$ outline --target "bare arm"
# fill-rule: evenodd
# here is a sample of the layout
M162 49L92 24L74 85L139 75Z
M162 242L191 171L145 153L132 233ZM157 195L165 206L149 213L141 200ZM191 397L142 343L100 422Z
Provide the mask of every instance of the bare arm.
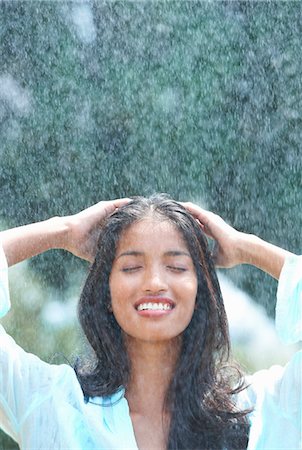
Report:
M58 248L64 249L81 258L92 261L94 257L100 222L108 215L112 213L118 208L129 202L129 199L119 199L117 200L101 202L74 215L63 217L55 217L48 220L15 228L1 232L0 237L9 266L51 249Z
M203 229L208 236L216 241L213 252L214 261L218 267L228 268L233 267L239 264L251 264L266 272L278 280L286 257L292 253L271 244L261 239L254 235L243 233L236 230L226 223L222 218L215 214L205 210L192 203L182 203L200 223Z

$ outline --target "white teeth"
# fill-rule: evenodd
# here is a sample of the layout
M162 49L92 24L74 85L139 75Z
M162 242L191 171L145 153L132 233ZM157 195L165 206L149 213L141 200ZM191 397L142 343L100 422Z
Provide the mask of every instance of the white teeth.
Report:
M139 304L137 308L138 311L147 310L171 310L172 308L173 307L169 304L165 303L166 304L160 303L141 303L143 304Z

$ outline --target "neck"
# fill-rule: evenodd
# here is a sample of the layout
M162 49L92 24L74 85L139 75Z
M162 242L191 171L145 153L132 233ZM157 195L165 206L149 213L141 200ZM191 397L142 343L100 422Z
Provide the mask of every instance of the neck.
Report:
M130 381L126 390L126 397L128 401L131 413L134 414L161 416L164 411L164 404L165 396L174 372L180 351L180 339L166 342L150 342L140 341L127 337L126 342L127 349L131 364L131 372Z

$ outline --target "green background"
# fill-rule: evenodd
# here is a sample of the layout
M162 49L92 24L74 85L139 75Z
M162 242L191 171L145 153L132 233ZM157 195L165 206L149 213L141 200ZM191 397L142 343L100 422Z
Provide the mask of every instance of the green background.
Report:
M301 251L301 210L302 190L301 115L302 25L301 2L140 1L126 2L5 1L0 3L0 162L0 218L4 227L23 224L55 215L71 214L102 199L166 192L176 199L194 201L218 213L240 230L253 233L295 252ZM74 321L54 329L45 325L41 300L55 299L66 306L70 298L76 297L85 272L85 264L59 250L32 259L26 273L26 281L16 273L11 284L13 302L18 305L6 321L7 328L24 347L49 360L58 347L68 356L76 352L79 340ZM255 269L245 268L227 272L234 281L273 314L276 283ZM8 439L0 436L0 447L6 450L15 448Z

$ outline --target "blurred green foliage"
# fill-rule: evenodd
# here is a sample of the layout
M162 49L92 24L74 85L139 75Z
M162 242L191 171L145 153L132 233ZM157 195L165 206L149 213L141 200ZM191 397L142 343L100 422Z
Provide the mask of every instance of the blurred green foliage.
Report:
M29 271L27 263L23 263L10 269L10 275L9 280L11 301L13 306L12 311L0 322L5 328L14 338L17 344L21 345L24 350L35 354L44 360L56 364L66 364L73 365L77 356L85 350L85 342L75 319L76 305L73 305L74 313L68 314L68 310L55 310L55 315L51 314L53 321L49 316L45 319L45 313L47 313L47 306L56 304L56 298L58 294L46 289L37 279L34 274ZM0 450L12 450L17 448L15 443L0 431ZM61 296L66 304L73 297L78 297L78 288L71 288Z
M101 199L165 191L177 199L199 201L220 214L240 229L258 234L271 241L298 252L300 245L301 201L301 54L300 49L301 27L301 2L258 2L15 2L1 2L1 31L2 77L12 77L26 93L27 104L16 107L8 93L1 105L1 140L0 203L1 213L10 226L77 211ZM65 262L63 271L60 256L45 255L32 261L38 272L45 273L44 267L52 267L46 274L47 282L64 287L69 282L66 276L70 266ZM270 293L271 283L259 294L256 272L252 270L240 276L238 282L263 303ZM91 14L94 33L89 39L79 33L79 21L85 22L87 11Z
M239 229L257 234L294 252L301 252L301 160L301 113L302 25L301 2L277 2L119 1L54 2L50 1L8 1L0 3L0 50L1 54L0 83L0 205L1 217L11 226L77 211L102 199L167 191L175 199L196 201L217 212ZM56 290L59 297L70 284L70 275L84 267L72 257L56 251L32 259L35 281ZM254 269L230 270L230 276L272 313L276 283ZM28 336L29 347L35 351L35 336Z

